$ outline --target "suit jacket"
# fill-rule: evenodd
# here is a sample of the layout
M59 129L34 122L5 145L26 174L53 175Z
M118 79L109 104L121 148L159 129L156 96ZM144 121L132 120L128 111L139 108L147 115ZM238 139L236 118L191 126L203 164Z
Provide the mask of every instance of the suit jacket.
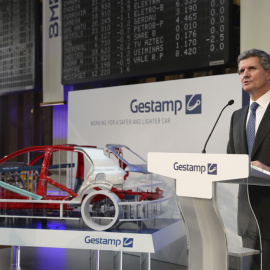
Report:
M246 123L248 111L248 106L234 112L231 119L230 133L229 140L227 148L227 153L238 154L247 154L248 152L247 148L246 133ZM251 156L251 160L258 160L264 164L270 167L270 104L268 106L257 131Z
M270 239L270 221L264 219L268 219L270 206L270 187L260 186L249 186L249 195L251 204L257 218L262 233L266 238ZM248 111L248 105L239 110L234 112L231 119L229 141L227 147L227 153L234 154L246 154L248 153L246 137L246 123ZM270 167L270 104L268 106L257 131L251 155L251 161L257 160ZM238 197L239 199L238 219L243 226L238 228L240 235L244 235L247 230L253 230L247 227L250 226L247 217L251 213L247 204L245 207L241 206L241 198L246 196L246 187L240 184Z

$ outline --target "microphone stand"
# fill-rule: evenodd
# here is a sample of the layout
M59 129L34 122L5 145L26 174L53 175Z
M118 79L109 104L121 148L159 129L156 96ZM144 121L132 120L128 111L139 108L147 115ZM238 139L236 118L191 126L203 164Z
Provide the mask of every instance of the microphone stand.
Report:
M206 153L206 146L216 126L218 121L219 121L219 119L222 113L226 107L233 104L234 102L234 100L230 100L221 111L214 125L214 127L213 127L211 132L210 135L209 135L207 140L202 151L202 153Z

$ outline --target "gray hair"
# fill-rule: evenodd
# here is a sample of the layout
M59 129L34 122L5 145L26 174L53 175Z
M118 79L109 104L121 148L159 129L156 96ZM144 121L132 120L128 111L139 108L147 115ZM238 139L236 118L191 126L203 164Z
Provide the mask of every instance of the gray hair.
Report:
M261 66L266 70L270 69L270 55L264 51L256 49L252 49L243 52L239 55L237 60L238 66L240 62L240 61L244 59L246 59L252 57L258 57L260 62Z

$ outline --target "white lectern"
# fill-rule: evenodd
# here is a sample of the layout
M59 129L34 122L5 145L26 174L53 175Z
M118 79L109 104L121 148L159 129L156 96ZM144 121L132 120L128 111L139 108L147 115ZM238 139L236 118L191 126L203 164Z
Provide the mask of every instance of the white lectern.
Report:
M176 179L176 193L179 197L181 210L186 227L188 243L188 270L228 270L229 255L234 256L251 256L256 254L260 254L260 250L256 250L242 245L229 247L226 232L226 225L223 221L218 207L216 195L216 183L221 181L241 184L245 189L247 185L247 180L250 174L250 163L248 155L204 154L159 153L148 153L148 171L175 179ZM256 233L259 234L258 224L250 206L247 194L241 203L246 205L255 222L256 229Z

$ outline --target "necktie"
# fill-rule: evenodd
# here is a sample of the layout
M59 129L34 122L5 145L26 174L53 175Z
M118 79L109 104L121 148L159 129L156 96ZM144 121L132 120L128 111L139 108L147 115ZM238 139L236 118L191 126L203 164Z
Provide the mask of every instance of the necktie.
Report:
M246 129L246 134L248 149L248 154L251 155L252 150L255 138L255 130L256 112L257 107L258 109L259 104L255 102L253 102L250 107L250 114Z

